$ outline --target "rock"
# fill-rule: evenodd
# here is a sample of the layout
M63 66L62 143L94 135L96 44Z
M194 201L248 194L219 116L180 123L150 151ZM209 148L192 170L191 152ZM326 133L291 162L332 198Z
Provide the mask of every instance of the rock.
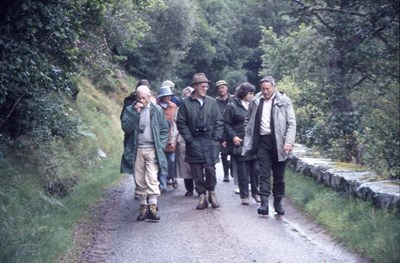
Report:
M99 159L104 158L108 157L107 156L105 152L100 149L98 149L98 157Z

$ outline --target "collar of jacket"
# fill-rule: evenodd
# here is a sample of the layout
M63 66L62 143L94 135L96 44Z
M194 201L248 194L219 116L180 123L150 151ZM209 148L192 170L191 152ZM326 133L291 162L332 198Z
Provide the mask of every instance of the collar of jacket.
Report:
M228 93L228 97L225 99L220 98L222 97L217 96L215 99L218 101L228 102L228 101L234 97L233 95L229 94Z
M197 98L194 97L194 93L192 93L188 98L193 101L197 101ZM210 99L211 97L207 95L204 97L203 98L204 102L205 101Z
M241 107L245 108L244 107L242 103L241 99L240 99L236 97L235 98L234 97L230 103L233 103L237 105L235 106Z
M283 94L285 93L275 90L275 97L274 102L273 100L274 105L281 106L283 105L283 100L284 96L287 96ZM260 97L259 95L258 97L253 99L256 104L259 105L260 101L263 96L260 93Z
M170 100L167 104L168 109L169 108L172 108L175 103L174 103L171 101ZM158 101L157 104L158 105L163 108L160 101Z

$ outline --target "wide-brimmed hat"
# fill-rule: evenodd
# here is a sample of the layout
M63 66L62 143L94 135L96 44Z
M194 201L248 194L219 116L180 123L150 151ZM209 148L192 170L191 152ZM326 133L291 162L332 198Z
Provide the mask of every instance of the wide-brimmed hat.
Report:
M171 88L174 88L175 87L175 83L174 83L170 80L165 80L162 84L161 86L167 86Z
M207 78L204 73L197 73L193 75L191 86L196 85L194 84L205 83L210 83L210 82Z
M229 86L227 82L224 80L220 80L218 81L217 81L215 86L217 89L217 87L222 85Z
M157 98L161 98L167 96L172 96L173 94L170 87L167 86L163 86L159 88L159 94Z

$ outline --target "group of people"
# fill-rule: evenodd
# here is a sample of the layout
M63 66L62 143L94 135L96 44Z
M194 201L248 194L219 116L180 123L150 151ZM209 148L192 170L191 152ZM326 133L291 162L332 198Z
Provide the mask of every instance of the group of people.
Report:
M215 190L217 182L215 164L222 160L224 175L223 182L229 182L229 169L237 182L242 205L249 205L249 191L256 202L261 204L257 211L261 215L269 215L268 200L272 194L275 212L279 215L285 214L281 201L285 190L284 176L287 156L292 152L296 130L296 122L293 108L290 98L277 90L274 78L268 75L260 80L261 93L255 94L255 87L247 82L242 83L236 88L235 95L230 95L228 83L224 80L217 81L215 85L219 96L215 99L206 95L211 83L204 73L195 73L189 86L183 89L181 99L174 95L174 83L169 80L163 82L156 98L152 97L150 83L146 80L140 80L134 93L125 99L124 108L121 114L122 129L125 133L123 154L121 164L121 172L132 174L136 185L135 194L140 206L137 220L159 220L157 200L161 193L167 190L170 183L175 190L178 186L177 178L183 178L186 190L185 196L193 196L195 190L198 196L198 202L196 209L202 210L211 205L213 209L220 207Z

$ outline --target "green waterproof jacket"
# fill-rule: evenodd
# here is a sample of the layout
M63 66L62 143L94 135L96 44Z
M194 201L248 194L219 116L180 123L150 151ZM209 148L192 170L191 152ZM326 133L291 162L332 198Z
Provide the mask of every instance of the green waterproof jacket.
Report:
M215 100L209 96L204 97L204 103L202 106L198 100L190 96L182 101L182 103L178 110L177 125L179 131L186 143L186 154L185 161L189 163L204 163L208 165L213 165L219 161L220 141L222 138L224 127L222 115Z
M126 107L122 114L121 120L122 128L125 133L125 142L124 151L121 162L121 173L135 174L133 165L136 158L139 121L139 113L137 113L131 105ZM167 141L169 128L168 123L160 106L150 102L150 116L153 136L158 160L157 159L161 172L165 174L167 173L167 162L164 150Z

